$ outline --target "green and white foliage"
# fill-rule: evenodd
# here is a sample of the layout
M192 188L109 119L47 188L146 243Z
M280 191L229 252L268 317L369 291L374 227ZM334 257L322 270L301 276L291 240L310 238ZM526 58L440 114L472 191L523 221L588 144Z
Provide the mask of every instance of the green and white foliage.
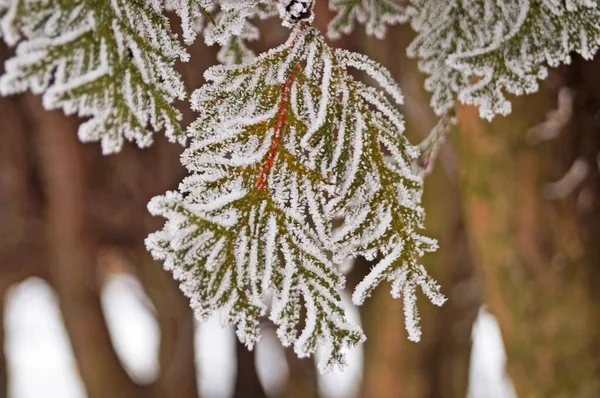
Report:
M275 4L271 1L247 0L220 0L214 24L208 25L204 32L205 41L209 46L217 43L221 46L218 55L218 61L225 64L237 64L249 61L255 56L254 52L245 44L250 41L255 41L259 39L260 33L257 27L252 24L250 20L257 17L261 19L265 19L278 14Z
M120 151L125 138L143 147L151 144L153 133L163 129L171 140L182 142L186 139L179 126L180 114L172 105L175 99L186 99L186 91L180 76L173 67L176 60L187 61L188 55L170 29L169 22L162 13L162 1L112 0L13 0L1 23L4 38L10 45L23 38L16 50L16 56L6 62L6 72L0 80L0 92L4 95L30 90L37 94L43 94L43 103L46 109L62 108L67 114L75 114L88 119L78 128L81 141L101 141L104 154Z
M177 190L153 199L149 206L151 213L168 218L164 228L148 237L147 246L179 280L201 319L219 311L225 324L237 324L238 338L251 348L259 336L259 318L266 313L278 327L278 335L284 345L292 345L299 356L308 356L321 346L328 353L320 365L322 372L345 363L345 351L365 339L360 328L348 322L339 296L345 280L338 267L348 256L361 255L381 259L353 295L358 304L383 280L392 280L395 297L403 293L410 338L419 339L418 318L415 305L415 291L418 285L438 305L444 301L433 282L416 260L421 254L434 248L435 243L417 233L424 215L418 204L421 194L421 181L410 166L418 152L403 138L403 120L386 94L354 79L346 70L353 67L367 72L397 104L402 98L388 72L363 56L329 48L316 29L299 22L286 43L244 64L212 67L204 75L209 83L192 94L192 104L201 117L188 128L191 143L181 159L191 174ZM334 217L346 218L339 229L330 230Z
M425 87L432 92L432 106L439 115L452 110L457 99L466 104L473 104L479 107L481 117L491 119L497 114L507 115L511 110L510 102L504 97L506 92L518 95L538 91L538 80L545 78L547 74L546 65L553 66L569 62L571 52L578 52L588 59L593 57L600 43L600 13L598 0L460 0L444 1L431 0L427 1L413 1L415 12L411 24L419 34L408 50L409 55L419 58L419 67L429 75Z
M239 35L235 36L231 36L225 44L221 46L217 55L217 59L220 63L228 65L246 63L255 57L255 53L248 47L247 42L255 41L260 38L260 33L258 29L248 21Z
M392 295L396 298L403 294L406 323L409 339L417 342L420 338L419 320L416 305L416 288L420 287L434 304L442 305L446 299L440 294L437 285L418 262L420 256L437 248L436 242L417 233L423 226L424 211L419 205L422 193L422 181L418 169L412 168L420 153L402 134L405 122L394 106L402 104L402 97L389 72L363 55L337 50L336 55L340 69L350 67L363 71L379 84L385 91L379 91L352 78L340 71L331 85L328 96L340 98L340 101L332 101L325 113L338 116L331 121L337 134L332 153L324 169L332 178L337 187L336 196L327 203L333 214L343 217L344 221L333 233L335 251L333 261L343 261L345 257L360 255L370 259L379 259L368 275L357 286L352 297L353 303L360 306L380 283L387 280L392 282ZM323 143L312 137L304 138L311 146L322 151Z
M404 11L396 5L398 12L395 22L411 21L411 25L418 35L408 48L408 55L418 59L420 69L428 75L425 84L426 89L432 92L431 106L438 115L452 114L457 99L466 104L473 104L479 107L481 117L491 119L497 114L507 115L511 110L510 102L505 98L505 93L520 95L538 91L538 81L547 77L547 65L553 67L570 61L570 54L577 52L587 59L591 59L600 47L600 1L594 0L409 0ZM380 30L372 28L374 12L370 11L387 4L385 0L330 0L331 7L338 12L329 29L329 36L334 37L351 32L355 21L366 24L368 32L379 32L378 37L383 36L385 24L379 24Z
M419 60L419 68L429 75L425 82L425 88L432 92L431 105L435 112L439 115L449 112L455 107L457 96L463 90L469 87L473 78L473 72L466 68L457 69L447 62L452 55L463 53L488 46L497 37L502 37L510 32L511 19L516 19L516 11L502 0L454 0L450 1L436 0L416 2L411 22L413 29L419 33L407 49L408 55Z
M349 34L354 28L356 22L366 25L366 33L381 39L385 36L387 25L392 25L409 21L409 8L400 6L398 0L330 0L329 5L332 10L336 13L335 17L331 20L328 29L328 36L334 39L338 38L343 34Z
M447 63L457 70L466 71L478 77L475 83L464 89L459 94L460 101L467 104L473 104L479 107L481 117L491 119L496 114L508 114L511 110L510 102L504 96L505 92L518 95L538 91L538 80L543 79L547 76L546 64L553 67L570 62L571 53L576 52L582 55L584 59L592 59L600 45L600 2L596 0L520 0L512 18L514 20L507 32L495 37L489 45L457 53L450 56Z
M16 31L13 25L15 16L19 5L19 0L0 0L0 37L9 45L14 45L20 38L20 33Z
M219 11L215 19L215 23L207 27L205 33L205 41L208 45L212 45L216 43L220 45L225 45L232 36L239 36L243 31L248 19L254 17L260 0L221 0L217 2L219 6Z
M205 20L208 19L213 22L210 12L212 10L214 1L212 0L165 0L165 10L174 11L181 20L182 33L185 44L190 45L194 42L198 33L202 31L205 25Z

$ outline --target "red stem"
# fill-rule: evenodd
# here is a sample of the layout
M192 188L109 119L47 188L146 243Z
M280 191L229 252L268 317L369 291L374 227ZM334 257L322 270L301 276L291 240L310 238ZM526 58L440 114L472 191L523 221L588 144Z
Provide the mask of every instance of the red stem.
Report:
M295 80L295 75L296 71L301 69L300 64L297 64L295 68L293 69L289 79L282 85L282 100L278 112L278 117L277 122L274 128L274 135L269 152L267 154L266 159L258 179L257 186L260 189L264 190L268 188L267 180L270 171L274 165L276 156L277 156L279 145L283 129L286 123L286 114L289 104L291 88Z

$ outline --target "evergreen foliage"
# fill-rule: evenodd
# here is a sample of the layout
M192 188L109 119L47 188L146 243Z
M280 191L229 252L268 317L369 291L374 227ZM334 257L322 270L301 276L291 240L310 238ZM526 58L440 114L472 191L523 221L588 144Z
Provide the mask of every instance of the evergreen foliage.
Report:
M458 70L466 71L479 78L459 93L459 100L466 104L473 104L479 107L481 117L491 120L495 114L508 114L511 110L510 102L504 97L504 92L519 95L538 91L538 79L544 79L547 75L546 64L554 68L563 63L569 63L573 52L579 53L586 59L592 59L600 45L600 12L598 0L569 0L565 1L531 0L517 2L510 11L510 21L505 32L501 35L496 34L487 45L456 53L451 55L447 62Z
M455 106L458 94L470 85L473 78L472 72L466 68L458 69L449 64L448 60L452 55L466 52L476 48L485 48L493 39L495 34L501 36L509 31L504 10L495 6L494 2L485 0L459 1L430 0L417 3L412 12L413 16L411 22L413 29L419 33L407 49L408 55L419 60L419 68L429 76L425 82L425 88L432 93L431 104L435 112L439 115L452 111ZM489 26L482 23L482 19L486 20Z
M148 146L152 141L152 133L165 128L168 138L182 142L186 139L179 127L181 115L172 105L174 99L185 99L186 91L180 76L173 68L175 60L188 60L188 55L170 29L168 20L161 12L162 5L157 1L113 0L58 0L54 1L14 0L1 21L6 42L13 44L23 35L24 39L17 48L17 55L5 64L6 71L0 81L0 91L5 95L30 89L35 93L43 93L44 106L48 109L62 108L66 113L90 118L79 127L79 135L82 141L101 141L104 154L119 151L125 138L134 141L141 147Z
M386 31L386 26L405 22L409 20L409 15L406 8L401 6L395 0L330 0L330 8L336 12L336 16L331 20L328 30L328 36L332 38L338 38L343 34L348 34L353 30L356 23L365 24L367 33L381 39L384 38Z
M402 118L383 94L353 79L345 70L349 67L361 68L382 84L397 102L402 97L386 71L363 56L329 48L315 29L303 24L296 27L287 43L243 65L213 67L204 74L209 83L193 94L192 103L201 116L187 131L193 140L182 158L191 174L177 191L155 199L149 209L169 219L164 229L148 238L148 247L180 278L200 317L208 316L217 309L225 308L225 322L238 324L238 335L250 348L258 337L258 317L266 312L265 299L272 297L270 319L279 327L278 335L285 346L293 343L298 356L310 355L321 345L329 350L321 368L344 364L344 351L364 339L359 327L347 323L339 294L345 282L337 267L347 256L362 254L370 258L383 257L355 293L353 301L360 303L382 279L394 280L394 295L404 292L410 338L419 339L414 293L417 284L439 305L444 300L415 258L435 245L415 232L422 220L422 211L418 206L422 183L409 167L417 153L400 133L403 128ZM331 231L333 217L343 215L347 219L337 231ZM303 331L297 336L300 313L305 313ZM391 152L387 157L382 151L382 144Z
M570 62L571 53L577 52L587 59L593 58L600 45L600 1L593 0L409 0L403 9L391 0L330 0L331 7L338 12L329 29L329 37L336 38L353 30L355 20L367 25L367 33L380 37L385 33L385 23L410 21L413 28L418 34L407 50L408 55L418 59L420 69L428 75L425 86L432 93L431 104L437 115L452 113L457 101L478 106L482 117L490 120L497 114L507 115L511 110L510 102L505 98L505 93L520 95L538 91L538 81L547 77L547 65L553 67Z
M17 45L15 56L6 62L0 88L3 96L28 90L42 95L44 106L86 118L78 131L82 141L101 141L103 153L118 152L126 139L142 147L151 144L154 133L164 129L170 139L187 146L181 160L190 174L176 190L151 200L150 211L167 219L164 228L148 237L147 248L172 271L201 320L219 312L225 324L236 325L238 338L250 348L260 339L259 320L266 315L277 325L279 339L301 356L309 356L321 347L326 353L321 370L344 365L346 351L365 339L361 329L347 320L340 293L346 287L340 264L359 255L376 262L352 294L353 304L360 305L383 281L391 281L393 297L402 296L409 339L420 340L416 295L417 287L437 306L446 300L418 260L423 254L436 249L436 242L422 235L424 212L420 205L424 178L449 128L457 101L478 106L482 118L511 112L505 95L535 92L550 67L569 62L573 51L590 60L600 45L600 0L407 0L402 6L395 0L328 0L335 15L327 31L331 39L351 32L356 24L365 24L367 33L382 39L389 25L408 21L418 34L407 50L428 76L424 87L432 92L431 105L442 119L422 144L414 146L403 136L404 122L398 110L404 99L388 71L365 56L330 47L312 25L314 0L0 0L0 32L6 44ZM181 116L172 103L189 97L174 64L187 59L188 55L163 11L172 10L180 17L183 44L191 45L200 33L208 45L219 44L219 64L204 72L208 83L191 94L191 106L200 116L185 131L179 125ZM246 43L260 37L253 19L277 16L293 31L286 43L256 57ZM378 84L375 88L354 77L362 73Z
M505 97L504 92L518 95L538 91L538 80L547 77L546 64L553 66L570 62L570 53L577 52L589 60L596 52L600 44L600 12L598 0L458 0L448 1L428 0L424 1L414 0L412 26L419 34L408 49L409 55L419 58L420 68L430 76L426 82L426 88L432 92L432 106L439 115L452 110L457 99L466 104L473 104L479 107L481 117L491 119L497 114L507 115L511 109L510 103Z
M190 45L194 42L198 33L201 32L205 24L205 18L209 19L210 22L214 24L215 22L210 12L213 5L213 0L165 0L165 8L168 10L172 10L178 15L181 20L181 26L183 34L183 39L186 45Z
M204 33L206 43L210 45L218 43L221 47L217 57L219 62L226 64L237 64L249 61L255 56L254 52L247 46L246 42L258 40L260 36L258 29L249 20L255 17L265 19L273 16L278 13L277 9L273 3L268 1L248 0L239 1L237 0L220 0L217 15L213 24L208 26Z

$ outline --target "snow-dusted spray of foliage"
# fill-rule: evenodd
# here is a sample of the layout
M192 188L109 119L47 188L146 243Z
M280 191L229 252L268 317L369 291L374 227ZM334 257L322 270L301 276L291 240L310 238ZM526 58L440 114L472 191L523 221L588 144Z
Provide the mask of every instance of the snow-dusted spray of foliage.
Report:
M328 36L332 38L339 38L342 33L347 34L353 30L356 23L365 24L367 33L381 39L385 37L387 25L407 22L410 17L407 11L410 8L400 6L398 0L330 0L330 8L337 14L329 23Z
M258 29L249 21L256 16L262 19L268 18L277 14L277 9L275 5L272 1L258 0L219 0L219 11L213 24L210 24L204 32L205 42L210 45L217 43L221 46L218 56L219 62L226 64L238 64L251 60L255 55L253 51L248 48L246 42L258 40L260 36Z
M504 97L504 91L518 95L538 91L538 80L547 77L547 70L545 64L554 67L562 63L569 63L572 52L577 52L585 59L592 59L600 45L600 12L598 0L568 0L564 1L546 0L522 0L511 5L509 22L499 35L496 31L491 41L482 46L463 50L449 56L447 63L456 69L477 76L470 84L459 92L459 100L466 104L474 104L480 108L480 116L491 120L495 114L508 114L511 110L510 102Z
M445 299L418 260L423 254L436 248L436 242L421 235L424 213L421 207L422 181L451 125L456 101L477 105L485 119L511 111L504 93L521 94L538 90L538 80L546 76L546 67L569 62L572 51L591 59L600 44L600 0L328 0L335 15L327 29L330 39L349 33L356 24L365 24L367 33L382 38L390 25L409 21L418 35L407 50L428 76L425 85L432 94L432 107L442 117L430 136L416 147L403 136L404 122L397 108L404 100L388 72L365 56L330 47L312 25L314 0L0 0L0 33L8 45L18 44L15 56L6 62L6 72L0 79L0 91L4 95L29 90L42 95L45 107L88 118L78 130L82 141L101 141L104 153L119 152L125 138L143 147L151 143L153 133L165 128L167 137L187 145L181 160L190 173L177 190L151 200L150 211L167 219L164 228L148 237L147 248L173 272L200 319L219 312L225 324L236 325L239 339L251 348L260 337L259 320L266 315L278 326L278 335L284 345L292 345L299 356L308 356L320 347L326 352L320 368L325 371L345 363L345 352L365 339L361 329L348 322L339 293L346 286L339 265L350 257L363 256L376 262L366 277L357 286L351 298L359 306L382 281L391 281L393 297L403 297L409 339L417 341L420 337L415 293L419 287L434 304L441 305ZM188 54L172 30L164 10L173 10L180 18L184 44L191 45L200 33L208 44L221 45L218 59L222 64L205 71L207 84L194 92L190 101L199 118L184 132L179 126L180 114L171 104L188 96L174 64L188 59ZM252 19L277 15L293 31L285 44L257 57L246 43L260 37ZM369 86L349 75L350 68L369 76L379 87Z
M164 128L169 139L183 142L185 137L179 126L180 114L172 105L174 99L186 99L186 91L180 76L172 67L177 59L187 61L188 55L170 29L167 18L163 16L160 1L112 0L59 0L53 1L13 0L1 22L4 38L11 45L23 35L24 39L17 47L17 55L6 62L6 72L0 80L0 92L5 95L30 89L35 93L43 94L44 106L48 109L61 108L67 113L91 118L80 126L79 135L82 141L101 141L104 154L119 151L125 138L134 141L141 147L148 146L152 141L152 133Z
M407 49L409 56L419 59L419 68L429 76L424 86L432 93L431 105L438 115L451 112L457 101L478 106L481 117L491 119L497 114L507 115L512 110L504 92L519 95L538 91L538 81L547 75L546 64L553 67L569 62L572 52L580 53L585 59L592 59L600 46L600 1L594 0L407 0L403 9L392 0L329 0L337 15L329 27L329 36L336 37L353 29L355 20L367 25L367 33L381 38L387 24L409 21L418 35Z
M239 339L251 347L259 336L257 319L268 311L264 303L271 297L269 317L278 327L278 335L284 345L292 345L299 356L311 355L320 345L328 350L321 369L345 363L344 352L364 339L359 327L347 323L339 292L345 286L337 266L351 254L381 259L357 289L352 299L359 305L382 280L392 280L394 296L404 292L409 337L418 341L419 333L414 291L419 285L437 305L445 301L416 259L436 245L416 232L424 216L418 205L422 183L409 166L418 152L402 137L403 120L383 93L354 80L347 72L348 67L365 71L379 83L396 103L403 99L387 72L363 56L328 47L316 30L303 22L296 25L287 43L245 64L213 67L204 74L209 83L193 94L192 103L201 116L188 130L192 141L182 160L192 175L183 182L178 191L153 199L150 210L169 219L163 230L148 237L148 247L176 273L200 318L220 309L227 323L236 323ZM346 216L342 226L331 232L333 217ZM299 335L297 331L300 321L304 326ZM294 14L286 23L294 24ZM384 156L383 147L391 154Z

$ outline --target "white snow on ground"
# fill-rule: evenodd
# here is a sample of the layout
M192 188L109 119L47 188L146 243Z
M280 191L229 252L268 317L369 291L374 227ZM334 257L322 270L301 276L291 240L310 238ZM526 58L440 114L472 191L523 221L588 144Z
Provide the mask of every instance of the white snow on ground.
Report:
M236 372L235 334L231 328L222 328L219 321L218 317L213 317L205 322L199 322L195 339L196 345L196 362L199 374L199 388L203 398L222 398L229 397L233 394Z
M483 307L480 310L472 331L472 347L469 380L470 378L468 398L516 398L516 394L513 386L510 380L505 374L506 354L499 326L495 317Z
M270 396L278 396L283 390L289 371L286 361L285 355L285 351L276 335L274 328L265 328L261 339L256 346L256 359L257 373L266 393Z
M67 336L62 323L55 294L45 282L36 278L32 278L10 289L7 296L5 321L10 398L85 398L86 394L80 380ZM106 286L102 300L116 350L129 373L139 381L150 381L157 374L158 362L159 329L151 313L151 307L138 282L130 276L120 275L111 278ZM493 316L482 308L473 329L473 347L470 372L469 398L516 398L512 385L505 375L506 356L497 322ZM221 328L217 318L198 325L196 336L196 354L201 394L205 398L226 398L232 396L235 377L235 336L230 328ZM267 392L274 395L283 388L288 370L284 360L284 353L272 330L268 330L256 349L258 372ZM349 356L349 364L344 373L337 371L319 378L319 388L325 398L348 398L355 395L361 380L363 355L362 349L354 349ZM349 306L350 321L359 322L356 308Z
M45 281L35 278L31 278L7 291L5 320L6 336L5 346L8 363L9 391L9 398L83 398L86 394L80 381L71 349L60 315L55 294Z
M158 354L160 338L160 332L158 324L152 313L152 304L146 296L140 283L132 276L119 274L111 276L105 285L102 297L102 305L115 349L126 370L133 379L141 384L148 383L157 377L159 370L159 363Z

